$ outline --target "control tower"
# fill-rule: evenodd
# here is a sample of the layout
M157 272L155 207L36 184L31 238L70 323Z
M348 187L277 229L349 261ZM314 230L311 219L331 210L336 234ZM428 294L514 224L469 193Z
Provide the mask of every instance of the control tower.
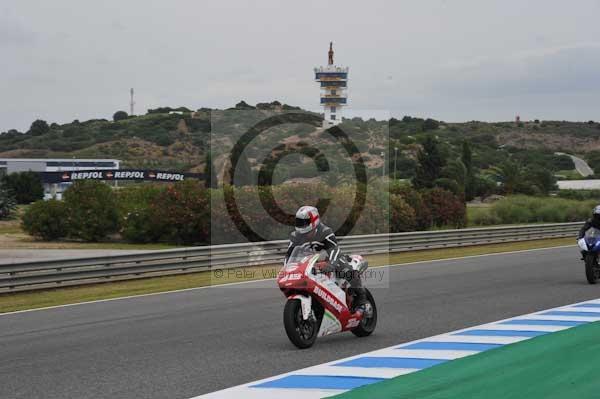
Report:
M348 67L338 66L334 65L334 52L332 46L332 42L330 42L330 46L328 54L328 66L315 67L315 80L320 83L321 92L320 99L320 103L324 109L324 118L323 127L328 127L342 123L342 112L343 108L347 103L347 87Z

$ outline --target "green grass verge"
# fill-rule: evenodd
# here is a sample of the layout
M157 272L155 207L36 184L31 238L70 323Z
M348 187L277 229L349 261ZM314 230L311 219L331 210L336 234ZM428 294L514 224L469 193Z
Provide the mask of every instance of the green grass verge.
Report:
M498 220L493 217L492 210L492 205L486 206L469 206L466 208L467 214L467 219L468 227L478 227L496 224L498 224Z
M586 178L580 174L576 169L571 169L573 170L562 170L555 172L555 176L559 177L559 179L574 180L578 180Z
M280 265L271 265L247 268L231 269L224 270L222 276L215 275L216 271L208 272L201 272L175 276L156 277L144 279L51 289L39 291L25 292L6 294L0 294L0 313L104 299L108 299L134 295L138 295L229 283L263 279L274 277L279 269ZM521 242L419 251L369 256L369 261L372 266L407 263L494 253L549 247L572 244L574 240L570 238L560 239L540 240Z
M600 344L598 340L600 333L600 323L596 322L541 336L467 357L454 360L417 372L355 389L343 394L331 397L339 399L401 398L422 399L452 399L475 398L498 399L561 399L565 398L590 399L599 397L598 369L600 368Z

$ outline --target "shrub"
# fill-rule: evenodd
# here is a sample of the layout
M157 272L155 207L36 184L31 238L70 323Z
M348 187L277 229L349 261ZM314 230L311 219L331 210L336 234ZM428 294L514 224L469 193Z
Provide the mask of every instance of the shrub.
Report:
M239 233L227 210L233 204L225 204L222 190L211 190L211 212L212 216L211 239L213 244L248 240L259 240L261 237L268 240L285 239L293 229L294 215L299 206L310 204L316 205L319 198L331 200L326 209L319 208L323 222L339 234L373 234L390 232L389 193L382 189L370 189L365 199L364 208L359 210L353 208L355 197L355 186L348 184L342 184L332 188L322 184L286 184L271 187L275 204L265 195L269 187L258 187L254 186L236 187L227 186L223 189L235 196L235 201L243 218L250 230ZM348 219L353 222L353 226L347 225L341 229L344 221ZM266 216L266 210L275 217ZM258 198L262 194L264 205ZM345 227L352 227L348 231Z
M57 200L52 199L47 201L37 201L27 208L22 217L22 227L27 233L37 238L47 241L55 240L66 237L69 231L68 224L69 212L65 203Z
M546 194L551 191L557 189L556 183L556 179L550 170L540 167L531 167L526 170L523 177L524 184L532 187L536 187L541 193Z
M558 197L563 198L577 200L581 201L586 200L590 200L592 199L600 202L600 190L594 189L596 190L559 190L557 194Z
M121 235L125 240L136 243L146 243L159 241L163 233L163 228L164 224L154 218L150 208L148 207L143 207L129 213L123 217Z
M36 120L32 123L28 133L34 136L38 136L43 135L49 132L50 128L47 122L43 120L37 119L39 120Z
M591 168L594 170L595 174L600 174L600 151L595 150L589 152L585 155L585 159Z
M128 118L128 116L127 112L120 110L113 114L113 121L117 122Z
M425 190L422 195L424 202L430 210L432 217L432 224L437 227L442 227L449 226L458 228L466 226L466 210L464 202L458 197L446 190L438 188L434 188L429 190Z
M141 185L121 190L117 195L119 210L122 226L121 235L128 241L139 243L155 242L161 239L164 232L164 222L155 217L152 212L152 205L164 190L164 187L156 185Z
M468 221L470 225L477 226L486 226L500 224L501 222L499 217L494 213L490 207L471 207L467 209L468 211Z
M19 172L15 173L12 173L3 177L2 180L6 187L14 193L16 200L18 204L28 204L43 198L44 192L42 182L38 173L34 172Z
M366 196L363 210L351 210L354 203L355 186L351 185L341 185L333 189L330 195L336 201L336 205L330 207L329 216L335 216L334 221L330 224L335 227L341 225L342 221L348 218L356 223L350 231L339 231L340 234L348 235L389 233L391 225L390 193L381 188L369 187L369 192L358 190L358 195Z
M498 187L495 181L491 177L484 175L476 175L474 178L474 192L475 196L486 197L496 192Z
M505 198L499 201L492 206L492 211L498 218L500 222L504 224L547 222L571 222L582 221L589 217L591 210L596 204L594 201L580 201L549 197L534 197L519 195Z
M390 232L392 233L414 231L416 224L416 219L415 212L404 200L400 195L391 194L390 199Z
M439 178L434 181L434 186L451 192L452 193L457 196L461 196L464 195L464 188L460 187L457 181L449 178Z
M512 203L500 201L494 205L493 211L498 217L498 218L502 224L506 224L525 223L531 222L533 218L531 210L525 207Z
M160 224L161 236L166 240L179 244L210 243L210 227L211 223L210 198L209 191L205 189L196 181L183 181L175 184L160 192L152 202L150 208L150 215Z
M570 170L575 169L575 165L573 161L569 156L565 155L553 155L551 159L551 163L553 168L553 170L557 171L562 170Z
M439 122L433 119L427 118L423 123L423 129L424 131L435 130L439 128Z
M396 172L393 178L402 179L409 179L415 176L416 161L401 155L399 155L396 161ZM392 171L394 164L392 162Z
M64 200L69 212L69 236L87 241L98 241L110 234L115 233L119 230L119 214L115 195L110 187L102 182L94 181L77 181L64 192Z
M431 227L433 223L431 211L430 209L424 201L422 195L417 190L413 189L410 185L401 183L392 183L390 186L390 193L399 195L413 210L415 214L415 228L418 230L425 230Z

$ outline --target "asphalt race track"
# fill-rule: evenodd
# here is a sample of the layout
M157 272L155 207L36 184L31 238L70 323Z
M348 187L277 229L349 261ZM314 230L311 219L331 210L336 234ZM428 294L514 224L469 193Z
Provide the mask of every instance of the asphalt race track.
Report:
M320 339L312 349L302 351L295 349L286 337L282 323L283 297L272 281L268 281L72 306L0 316L0 398L179 398L183 399L300 368L457 329L585 300L600 298L600 286L587 285L576 247L569 247L415 264L391 268L391 287L374 291L379 310L379 323L374 336L360 339L348 333Z

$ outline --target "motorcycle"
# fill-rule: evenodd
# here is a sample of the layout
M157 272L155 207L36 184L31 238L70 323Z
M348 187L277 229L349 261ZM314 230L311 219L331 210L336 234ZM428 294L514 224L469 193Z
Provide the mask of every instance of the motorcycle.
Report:
M594 228L592 227L586 231L584 237L578 240L578 244L582 251L584 262L585 260L585 271L587 280L589 284L596 284L598 279L600 278L600 268L598 260L598 255L600 252L600 229Z
M345 331L350 331L358 337L366 337L374 332L377 322L377 308L371 292L365 288L367 301L364 305L364 311L352 312L355 296L348 290L349 284L345 279L336 277L334 273L324 273L320 270L329 263L321 259L320 255L308 247L296 247L288 259L278 276L277 282L280 289L287 298L283 314L284 325L287 336L294 345L301 349L310 348L319 337ZM351 264L354 270L362 275L368 267L367 261L361 255L351 255Z

